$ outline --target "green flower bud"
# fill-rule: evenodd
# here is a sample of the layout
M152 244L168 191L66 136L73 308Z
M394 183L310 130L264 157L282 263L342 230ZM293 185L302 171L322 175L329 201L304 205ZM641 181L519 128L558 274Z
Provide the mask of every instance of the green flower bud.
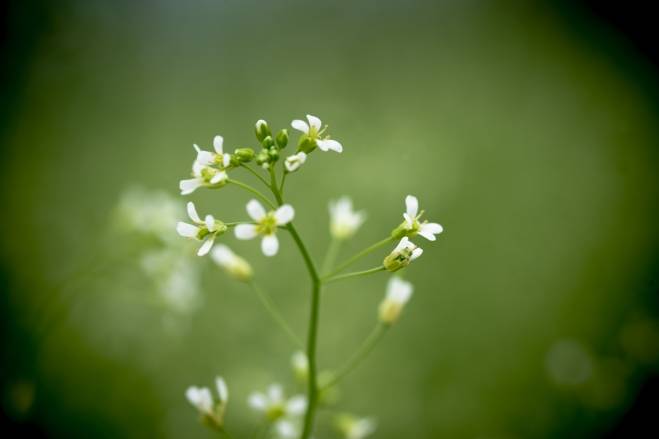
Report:
M255 151L251 148L239 148L234 151L233 157L234 156L235 156L238 162L241 163L247 163L253 160L255 156Z
M275 148L270 148L268 151L268 155L271 161L273 162L278 160L279 158L279 151Z
M261 150L256 156L256 163L259 165L264 165L262 164L267 163L271 160L268 154L268 150Z
M270 136L266 136L262 141L262 144L265 149L272 147L274 145L274 141L272 137Z
M256 136L259 141L260 142L264 142L263 141L266 137L271 136L271 132L269 127L266 121L261 119L256 122L255 128L255 132Z
M276 137L276 143L279 149L282 149L286 147L288 143L288 133L286 129L281 129L278 133Z

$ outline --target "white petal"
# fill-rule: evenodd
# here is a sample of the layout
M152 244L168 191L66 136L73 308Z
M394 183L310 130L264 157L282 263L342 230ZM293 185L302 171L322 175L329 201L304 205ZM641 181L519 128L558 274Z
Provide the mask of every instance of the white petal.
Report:
M269 397L271 403L275 403L280 402L283 400L283 389L281 385L276 383L272 384L268 387L268 399Z
M213 260L220 265L227 265L231 263L234 259L235 255L228 246L222 244L215 246L211 255Z
M202 245L200 247L197 253L198 256L205 256L211 249L214 243L215 237L214 235L209 235L204 241Z
M306 122L305 122L301 120L293 120L291 124L291 126L295 129L304 133L307 134L309 133L309 127Z
M388 282L386 295L388 299L393 301L399 303L403 304L407 302L413 291L413 285L409 282L402 279L397 276L393 276Z
M398 252L409 246L410 242L408 237L406 236L404 237L403 237L397 245L394 250L394 252Z
M424 223L426 224L422 224L421 229L425 229L429 231L431 233L435 235L439 234L443 232L443 228L440 224L436 223Z
M198 410L202 412L209 413L212 409L212 397L208 388L198 388L193 386L187 389L186 396L190 403L195 406Z
M276 423L275 427L277 432L278 437L284 439L291 439L295 438L298 434L292 422L285 420L281 420Z
M189 402L194 406L198 408L199 407L200 397L200 389L194 386L190 386L186 391L185 395Z
M257 236L257 230L256 225L252 224L240 224L235 227L234 232L237 239L246 240L252 239Z
M193 225L186 223L182 222L178 222L176 229L178 234L184 237L191 238L196 238L199 231L199 228Z
M213 176L210 181L211 184L217 184L229 178L225 171L220 171Z
M294 208L288 204L284 204L276 210L275 214L276 224L279 225L284 225L288 223L293 220L294 216Z
M215 220L213 216L209 214L205 217L205 225L208 230L212 232L215 228Z
M223 155L223 165L225 168L229 166L231 161L231 155L227 153Z
M206 166L197 160L196 159L193 163L192 168L192 172L193 176L194 176L201 179L202 175L202 172Z
M203 185L203 180L199 178L195 178L191 179L180 180L179 187L181 191L181 195L186 195L190 194Z
M213 144L214 148L217 153L217 154L222 155L223 153L223 137L219 135L218 135L214 137Z
M229 395L228 388L224 379L220 376L216 377L216 385L220 399L221 401L225 403L228 401Z
M403 213L403 215L406 225L408 229L412 229L414 225L414 217L412 217L407 213Z
M246 206L246 210L248 214L253 220L258 221L262 220L266 216L266 212L264 208L260 202L257 199L253 199L248 202Z
M191 219L196 223L201 223L201 219L197 213L195 206L193 202L188 202L187 205L187 212L190 218Z
M196 162L200 164L201 165L205 165L205 166L213 164L214 160L214 156L211 152L200 150L199 150L197 155Z
M419 235L429 240L430 241L435 241L436 239L435 235L433 233L431 228L425 227L427 224L424 225L422 224L418 232Z
M274 256L278 252L279 244L278 240L275 234L270 234L272 235L267 235L263 237L261 244L262 251L265 256Z
M317 140L316 143L319 148L323 151L333 150L339 153L341 153L343 149L341 144L338 141L330 139L325 139L327 140Z
M406 206L406 212L410 217L414 218L417 216L418 210L418 202L417 198L411 195L408 195L405 200Z
M321 130L322 124L321 120L317 117L312 115L308 115L306 116L310 126L315 128L317 132Z
M413 261L419 257L420 257L424 250L418 247L415 249L414 249L411 255L410 260Z
M294 416L299 415L305 412L307 405L306 398L301 395L293 397L287 402L286 409L287 413Z
M248 399L248 403L250 407L256 410L261 411L265 411L268 405L266 396L261 393L257 393L255 392L250 395Z

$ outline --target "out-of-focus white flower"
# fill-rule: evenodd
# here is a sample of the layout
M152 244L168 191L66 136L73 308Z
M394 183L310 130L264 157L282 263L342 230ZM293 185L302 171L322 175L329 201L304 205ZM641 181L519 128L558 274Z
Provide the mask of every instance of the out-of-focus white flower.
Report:
M187 195L193 193L197 188L204 187L219 188L226 184L228 180L228 176L226 171L207 165L195 160L192 167L192 177L194 178L188 179L180 180L179 187L181 191L181 195Z
M404 222L391 233L394 238L400 238L404 236L413 237L417 235L417 234L431 241L435 241L436 239L435 235L442 233L443 227L437 223L430 223L426 221L420 222L419 220L423 214L423 211L419 212L418 199L412 195L408 195L405 200L406 206L406 211L404 214L403 212Z
M396 322L403 308L412 296L413 290L413 284L395 276L390 278L387 286L386 295L379 307L379 318L382 323L390 325Z
M336 422L336 426L345 439L363 439L372 434L376 429L376 422L371 418L358 418L348 414L344 414L337 417Z
M223 152L223 137L218 135L214 137L213 145L215 152L203 151L198 145L194 144L193 146L197 152L196 162L204 166L209 166L218 165L223 168L225 168L229 166L231 159L231 155Z
M174 235L170 232L184 211L182 203L175 199L165 192L157 191L148 191L141 188L131 188L122 194L116 210L117 218L121 227L141 233L152 234L166 242L173 242Z
M305 353L301 351L296 351L291 358L291 365L296 378L301 382L306 382L308 375L308 361L307 357Z
M285 159L285 167L288 172L293 172L300 168L304 164L306 160L307 156L304 152L300 151L300 152L290 156Z
M149 251L141 256L141 267L154 283L157 291L167 306L171 309L178 312L187 313L197 308L201 299L199 265L193 262L190 256L178 248L166 248Z
M366 219L366 215L364 211L354 212L351 198L344 196L337 200L329 202L330 224L330 233L337 239L346 239L352 237Z
M246 207L247 213L255 222L255 224L241 224L235 227L235 236L239 239L245 240L252 239L259 235L263 236L261 246L262 252L267 256L273 256L278 252L279 242L275 234L278 226L282 226L287 224L294 219L294 210L292 206L288 204L284 204L274 211L266 212L265 208L257 200L253 199L248 202Z
M192 386L187 389L185 395L188 400L199 412L203 419L210 423L213 427L222 428L224 421L224 417L229 396L227 385L223 378L218 376L215 381L219 399L214 400L210 390L206 387L200 387Z
M253 409L264 414L268 420L273 422L288 417L300 416L306 410L307 404L306 396L300 395L296 395L286 400L282 386L276 383L269 386L266 393L254 392L249 396L248 401L249 406Z
M211 254L211 258L231 276L238 280L246 282L252 278L253 272L252 268L247 261L233 252L228 246L220 244L216 246Z
M211 215L206 215L205 219L202 221L197 212L193 202L187 203L187 209L189 217L196 225L189 224L184 222L177 223L177 231L181 236L198 240L203 242L197 253L200 257L206 255L211 249L214 243L216 236L223 233L227 230L227 226L222 222L216 219Z
M336 152L341 153L343 149L342 145L338 141L330 139L328 136L322 137L327 127L326 125L323 129L321 120L317 117L312 115L306 115L308 123L302 120L293 120L291 124L293 128L303 133L304 135L301 140L298 148L307 153L313 150L316 146L323 151L327 151L331 150Z
M383 264L386 269L391 272L394 272L409 265L414 260L418 258L423 253L423 249L422 249L411 242L407 236L404 236L400 241L392 252L384 259Z

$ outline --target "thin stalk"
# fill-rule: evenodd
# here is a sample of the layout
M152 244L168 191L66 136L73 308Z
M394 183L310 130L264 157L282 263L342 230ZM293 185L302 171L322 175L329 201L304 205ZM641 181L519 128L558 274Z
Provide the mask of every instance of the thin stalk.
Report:
M325 284L337 281L355 277L359 277L368 275L376 273L385 270L385 266L382 265L366 270L347 273L330 277L325 277L320 280Z
M232 179L228 179L227 182L228 183L236 185L252 193L258 197L267 204L270 208L275 209L276 207L266 196L256 189L249 185L245 183Z
M334 237L332 237L327 250L321 269L321 273L326 274L330 271L336 259L342 241Z
M289 173L284 170L282 177L281 183L279 187L279 192L283 197L285 181L288 174Z
M302 256L312 282L312 292L310 308L310 316L307 343L308 374L307 397L308 403L304 418L301 439L308 439L312 434L316 409L318 400L317 365L316 356L318 331L320 304L320 297L321 283L318 272L312 259L297 231L292 222L286 225ZM274 169L270 168L271 183L270 187L279 205L284 203L282 196L278 189L276 175Z
M268 313L269 313L271 317L280 327L286 334L297 348L301 348L303 344L295 333L287 323L285 319L279 311L270 296L254 282L250 280L249 284L256 294Z
M379 322L363 342L359 348L349 359L332 377L323 387L321 391L331 387L340 381L344 377L357 367L368 355L374 348L382 338L386 332L389 326L388 326Z
M330 273L326 277L334 276L361 258L365 256L375 250L395 240L391 237L384 238L386 239L381 240L359 252L338 266Z
M249 166L245 164L243 164L239 165L247 170L259 179L262 183L268 187L269 187L269 184L265 178L264 178L259 174L252 168Z

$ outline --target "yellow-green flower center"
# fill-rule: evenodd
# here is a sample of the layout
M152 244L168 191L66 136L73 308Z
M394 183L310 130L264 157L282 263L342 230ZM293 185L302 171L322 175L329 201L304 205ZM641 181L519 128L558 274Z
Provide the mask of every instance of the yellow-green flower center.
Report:
M269 212L265 217L261 219L257 225L257 232L262 235L270 235L276 232L277 224L276 220L274 212Z

